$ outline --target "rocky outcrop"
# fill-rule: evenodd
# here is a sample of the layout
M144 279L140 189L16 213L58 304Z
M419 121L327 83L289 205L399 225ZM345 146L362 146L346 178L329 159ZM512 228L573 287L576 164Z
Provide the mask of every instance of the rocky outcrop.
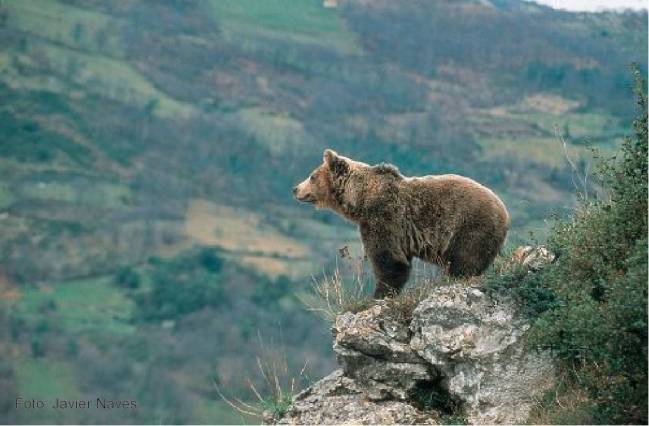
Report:
M412 350L426 360L443 379L443 385L449 393L461 401L466 419L473 424L499 424L524 423L533 404L552 383L555 376L552 361L548 353L540 353L525 349L525 334L530 326L527 321L517 316L512 305L497 303L478 289L447 287L437 289L432 296L419 304L415 311L410 326L412 333L410 344Z
M342 370L337 370L296 396L293 405L285 416L278 423L285 424L438 424L438 414L434 412L424 412L405 401L390 399L374 399L366 393L367 389L352 379L346 376Z
M470 424L519 424L525 422L533 405L554 382L555 375L553 363L548 353L533 351L525 346L526 333L531 326L510 302L494 299L479 289L462 282L434 288L424 299L405 307L403 299L377 301L375 305L360 313L345 313L338 316L333 326L334 350L341 368L296 396L292 405L279 423L306 424L354 423L369 424L417 423L434 424L449 420L444 416L460 417ZM535 269L541 263L534 261Z

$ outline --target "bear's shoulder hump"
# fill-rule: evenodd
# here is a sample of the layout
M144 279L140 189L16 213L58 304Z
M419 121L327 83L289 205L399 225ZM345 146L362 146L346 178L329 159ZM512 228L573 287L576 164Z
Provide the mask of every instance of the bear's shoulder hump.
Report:
M373 167L375 173L379 174L390 175L394 177L401 178L402 176L398 168L395 166L391 164L387 163L381 163L374 166Z

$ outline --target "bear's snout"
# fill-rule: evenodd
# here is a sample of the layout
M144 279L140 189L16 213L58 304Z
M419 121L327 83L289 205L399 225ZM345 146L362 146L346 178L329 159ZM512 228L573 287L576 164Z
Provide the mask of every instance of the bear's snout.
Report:
M315 199L307 182L302 182L293 188L292 191L295 199L301 202L314 203Z

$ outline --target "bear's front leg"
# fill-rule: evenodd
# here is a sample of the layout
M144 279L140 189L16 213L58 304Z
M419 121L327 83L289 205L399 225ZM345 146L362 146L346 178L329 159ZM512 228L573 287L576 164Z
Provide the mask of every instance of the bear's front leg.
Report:
M398 257L386 250L375 253L368 253L372 266L376 283L376 287L373 298L380 299L387 297L392 297L398 295L408 279L411 267L411 262L398 259Z

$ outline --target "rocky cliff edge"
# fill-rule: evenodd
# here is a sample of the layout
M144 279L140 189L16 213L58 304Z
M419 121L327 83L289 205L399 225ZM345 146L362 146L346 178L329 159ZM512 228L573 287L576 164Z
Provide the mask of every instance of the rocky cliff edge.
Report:
M435 288L422 300L409 309L391 300L380 300L363 312L339 314L333 326L334 349L340 368L294 397L291 408L276 422L282 424L339 424L344 423L377 424L435 424L459 422L474 424L520 424L526 421L532 407L554 383L555 370L549 353L529 349L525 343L530 323L521 316L513 303L495 298L464 281ZM525 247L516 261L529 265L530 273L549 258L547 252Z

